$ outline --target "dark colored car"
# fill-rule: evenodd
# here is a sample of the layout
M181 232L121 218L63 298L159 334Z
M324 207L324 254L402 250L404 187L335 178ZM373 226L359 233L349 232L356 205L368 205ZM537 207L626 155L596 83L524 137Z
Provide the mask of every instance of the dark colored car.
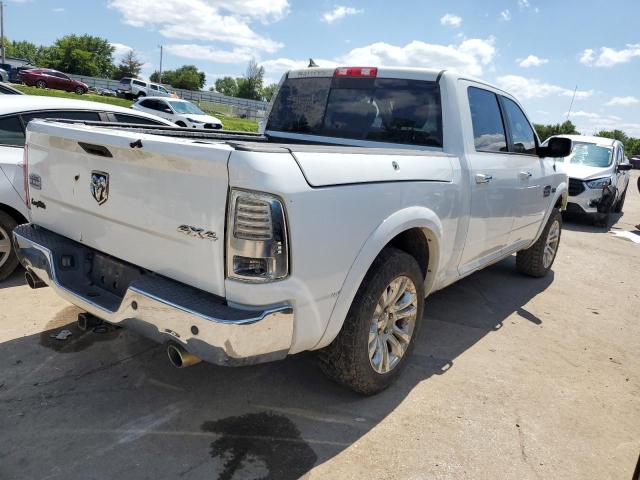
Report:
M637 155L630 158L629 157L629 161L634 169L640 169L640 155Z
M12 68L9 73L9 81L12 83L22 83L22 81L21 76L22 72L29 70L36 69L36 67L32 66L20 66L22 67Z
M82 82L72 79L63 73L50 69L32 69L30 70L23 70L20 74L20 78L26 85L41 88L47 88L72 92L80 95L88 92L88 86Z

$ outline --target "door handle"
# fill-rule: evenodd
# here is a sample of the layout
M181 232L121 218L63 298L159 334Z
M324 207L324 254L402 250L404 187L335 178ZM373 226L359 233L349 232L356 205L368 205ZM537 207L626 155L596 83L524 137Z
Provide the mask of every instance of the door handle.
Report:
M523 171L519 173L519 176L521 180L526 180L532 177L532 172L528 171Z
M476 174L475 176L475 180L477 184L489 183L494 178L490 175L482 174Z

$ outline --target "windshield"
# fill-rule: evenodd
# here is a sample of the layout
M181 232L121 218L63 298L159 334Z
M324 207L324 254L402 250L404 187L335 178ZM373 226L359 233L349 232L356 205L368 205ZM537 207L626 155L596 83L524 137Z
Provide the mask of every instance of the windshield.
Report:
M442 124L439 86L434 82L399 79L348 77L287 79L283 84L273 105L266 130L354 139L438 147L442 147Z
M190 114L205 115L205 113L201 110L194 104L188 102L168 101L168 102L175 112L185 114Z
M612 155L613 149L610 147L599 146L591 143L577 142L573 142L573 149L570 155L564 159L558 159L567 163L587 166L604 168L610 165L612 160Z

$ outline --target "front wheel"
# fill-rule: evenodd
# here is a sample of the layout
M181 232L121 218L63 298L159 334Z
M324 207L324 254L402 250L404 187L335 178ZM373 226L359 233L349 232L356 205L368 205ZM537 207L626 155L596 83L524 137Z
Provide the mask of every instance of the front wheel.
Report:
M0 211L0 281L4 280L11 275L19 263L11 241L11 235L17 224L13 218L4 212Z
M82 95L87 92L86 91L83 87L79 86L75 89L75 93L79 95Z
M614 210L615 213L620 213L622 212L626 197L627 189L626 187L621 197L616 204Z
M375 260L357 292L340 333L331 344L319 352L319 366L327 376L357 392L368 395L376 394L388 387L400 374L413 348L423 313L424 301L424 276L416 260L406 252L393 248L386 248Z
M548 273L552 266L556 256L560 241L562 224L562 217L559 209L554 209L551 214L539 238L530 248L517 252L516 261L516 267L519 272L523 274L535 277L543 277Z

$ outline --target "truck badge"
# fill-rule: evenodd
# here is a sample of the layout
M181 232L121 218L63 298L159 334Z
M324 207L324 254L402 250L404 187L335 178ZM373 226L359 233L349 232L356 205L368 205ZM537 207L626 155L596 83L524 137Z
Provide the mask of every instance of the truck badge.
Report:
M90 190L93 197L98 203L100 205L104 204L108 200L109 190L109 174L105 172L97 171L91 171L91 177Z

